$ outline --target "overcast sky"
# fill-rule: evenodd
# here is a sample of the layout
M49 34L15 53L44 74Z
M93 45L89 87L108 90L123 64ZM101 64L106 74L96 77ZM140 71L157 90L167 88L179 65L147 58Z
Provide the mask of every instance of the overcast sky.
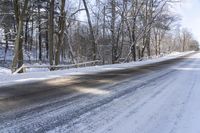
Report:
M200 0L184 0L181 5L177 5L177 11L182 17L182 22L181 20L182 27L185 27L189 29L193 34L196 39L200 42Z

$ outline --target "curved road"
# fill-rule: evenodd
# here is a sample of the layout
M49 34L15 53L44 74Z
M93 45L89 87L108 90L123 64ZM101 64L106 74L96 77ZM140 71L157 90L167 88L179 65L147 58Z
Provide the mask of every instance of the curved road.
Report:
M26 84L4 87L0 87L0 132L17 132L21 133L26 132L30 133L35 132L68 132L77 133L81 132L86 133L100 132L123 133L179 133L200 133L200 128L198 125L200 121L200 52L179 58L130 69L113 71L88 75L74 76L49 80Z

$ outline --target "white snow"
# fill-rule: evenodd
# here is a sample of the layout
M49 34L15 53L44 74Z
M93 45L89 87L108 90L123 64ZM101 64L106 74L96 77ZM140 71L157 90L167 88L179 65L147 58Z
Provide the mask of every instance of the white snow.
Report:
M70 118L71 113L97 104L97 107L93 108L74 119L62 123L49 131L53 133L55 132L90 133L200 133L200 103L199 105L200 97L200 81L199 83L200 75L200 52L187 58L181 62L164 69L156 71L151 71L141 76L135 76L112 83L103 87L91 88L79 88L82 90L86 89L86 94L89 91L96 94L94 95L89 95L77 98L69 102L70 103L64 102L57 106L48 106L48 108L40 110L36 110L36 114L32 112L23 114L23 116L13 119L2 124L0 124L0 128L3 131L7 131L20 132L20 131L32 129L36 131L43 127L49 123L53 123L58 121L64 117L69 116ZM44 75L44 79L59 76L64 76L77 74L92 73L103 71L109 71L114 69L112 68L123 69L140 66L146 64L153 63L170 59L189 53L179 53L179 54L141 62L100 66L65 70L61 71L49 72L19 74L13 76L34 77L41 76L41 73ZM66 96L66 95L57 99L52 99L44 102L43 105L47 105L61 101L77 96L76 94ZM28 108L34 109L39 106L43 107L39 104L32 104L29 106L22 109L22 111ZM15 113L11 111L5 112L10 116L21 110L21 108L18 110L14 110ZM107 103L99 105L104 98ZM106 101L113 96L113 98L110 102Z
M177 73L172 77L166 79L162 84L158 84L152 87L148 86L149 90L151 87L152 95L156 88L160 90L159 94L155 95L143 103L145 99L143 98L133 105L131 106L113 121L102 128L96 132L111 133L124 133L122 132L129 133L200 133L200 125L199 127L200 119L200 103L199 105L200 97L199 98L200 90L200 81L199 83L200 72L198 68L200 67L200 54L197 54L191 57L190 56L190 61L187 65L183 65L173 69L177 70ZM142 103L143 105L137 111L137 106ZM147 96L150 94L146 94L146 98ZM120 101L117 103L120 104Z
M184 53L177 52L167 55L163 57L150 59L148 60L138 62L134 62L118 64L111 65L95 66L80 68L75 68L64 70L62 70L47 72L46 68L45 71L35 71L35 69L28 73L18 74L14 74L16 75L10 74L10 72L6 69L0 68L1 69L0 71L4 71L2 73L4 72L4 76L0 76L0 82L1 86L5 86L19 83L26 82L34 82L40 80L44 80L48 79L61 77L73 75L78 75L89 74L93 73L104 72L108 71L125 69L129 68L136 67L153 63L160 62L167 60L168 60L182 56L186 55L193 52L194 51L191 51L187 52L182 52ZM5 71L5 70L6 70L6 74Z
M10 69L4 68L5 67L0 67L0 77L10 75L11 75L11 73ZM0 79L1 79L2 78L0 78Z
M63 125L54 129L49 132L70 132L93 133L200 133L200 125L199 127L200 119L200 103L199 105L200 97L200 81L199 83L200 75L200 52L190 57L177 65L171 67L164 70L160 73L158 72L142 77L141 82L145 83L147 79L148 80L163 74L164 73L172 72L167 75L161 77L139 88L132 93L128 94L113 101L92 111L85 114L76 120L72 124L72 128L68 125ZM121 84L114 90L126 89L129 87L133 87L138 82L130 79L129 83Z

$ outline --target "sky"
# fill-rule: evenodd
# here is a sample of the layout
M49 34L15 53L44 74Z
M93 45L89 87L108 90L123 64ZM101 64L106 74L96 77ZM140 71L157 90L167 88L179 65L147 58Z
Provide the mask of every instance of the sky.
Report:
M192 32L195 38L196 39L200 42L200 0L183 0L180 5L179 3L176 8L176 12L180 14L182 18L181 23L182 27L187 28L188 28L190 32Z

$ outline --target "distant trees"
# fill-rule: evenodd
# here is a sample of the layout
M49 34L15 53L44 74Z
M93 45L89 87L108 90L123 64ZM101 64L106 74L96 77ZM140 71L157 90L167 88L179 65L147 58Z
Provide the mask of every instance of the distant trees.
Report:
M195 48L193 50L197 50L198 49L198 45L197 40L196 42L192 36L192 33L190 32L186 29L182 29L183 30L180 30L179 38L180 44L181 47L182 45L182 49L180 46L181 51L184 52L188 50L192 50L192 48Z
M106 63L116 63L122 61L141 60L145 57L157 56L164 53L168 53L174 51L198 50L198 43L189 31L185 29L178 28L179 18L175 15L171 13L169 6L173 5L173 1L165 0L96 0L92 1L86 0L79 0L75 1L71 0L24 0L20 1L16 0L2 0L0 3L0 28L4 31L3 36L5 43L5 57L10 44L14 43L14 57L12 63L12 68L13 72L25 62L27 62L27 55L30 61L36 61L47 63L47 62L51 65L57 65L65 63L73 63L99 59Z
M5 48L4 60L6 60L6 56L9 46L9 41L13 41L11 37L12 35L11 31L14 29L15 31L14 24L15 26L14 20L13 7L9 5L12 5L12 1L8 0L3 0L1 1L0 2L0 29L2 28L4 31Z

